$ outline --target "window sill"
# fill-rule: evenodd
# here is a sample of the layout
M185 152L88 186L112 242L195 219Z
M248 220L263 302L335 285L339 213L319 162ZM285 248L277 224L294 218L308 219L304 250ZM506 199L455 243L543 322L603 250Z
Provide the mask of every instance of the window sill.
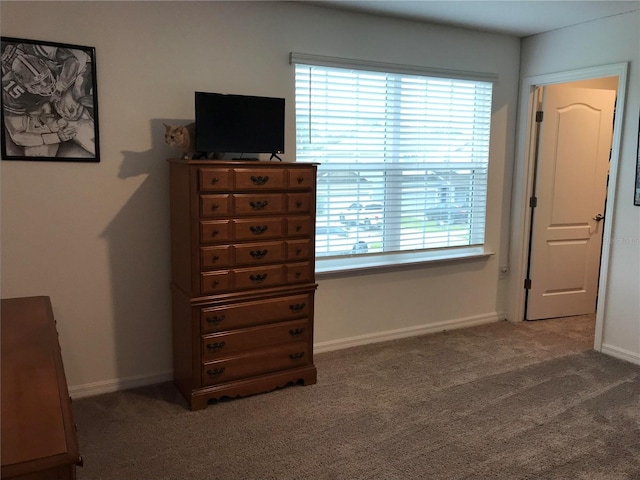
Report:
M317 258L315 267L316 277L319 279L351 276L355 275L382 272L396 271L408 268L479 260L485 260L496 253L490 251L486 251L482 245L478 247L468 247L433 251L405 252L389 254L369 255L325 259Z

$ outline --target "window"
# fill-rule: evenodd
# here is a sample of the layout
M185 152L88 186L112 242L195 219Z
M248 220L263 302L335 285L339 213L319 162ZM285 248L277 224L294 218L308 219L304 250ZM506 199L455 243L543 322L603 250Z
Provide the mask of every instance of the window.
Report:
M304 55L291 54L295 65L296 161L318 162L316 254L318 263L347 268L370 264L395 264L403 258L422 259L458 256L461 248L481 247L484 242L492 88L492 81L419 75L377 68L365 70L305 61Z

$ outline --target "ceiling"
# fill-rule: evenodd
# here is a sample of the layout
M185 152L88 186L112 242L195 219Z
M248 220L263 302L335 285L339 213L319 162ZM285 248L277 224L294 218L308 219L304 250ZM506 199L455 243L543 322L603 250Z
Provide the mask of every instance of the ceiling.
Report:
M321 0L310 2L318 5L333 8L363 12L392 17L407 18L419 21L425 21L478 30L487 31L523 37L596 20L640 9L640 0L611 1L573 0L509 0L495 1L473 0L425 0L421 1L387 0L362 1L356 0Z

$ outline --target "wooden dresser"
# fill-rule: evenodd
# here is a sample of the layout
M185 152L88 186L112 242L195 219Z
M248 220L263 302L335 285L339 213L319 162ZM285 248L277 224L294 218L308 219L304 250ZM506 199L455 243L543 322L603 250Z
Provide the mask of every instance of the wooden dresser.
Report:
M1 299L1 422L2 460L1 479L50 480L76 479L75 464L81 464L75 425L72 418L71 404L65 377L56 328L49 297L42 296L8 299Z
M174 377L179 389L188 401L192 410L205 408L209 400L261 393L293 383L312 384L316 382L316 369L313 363L313 323L315 284L314 267L316 166L312 164L280 163L257 161L170 160L172 288Z

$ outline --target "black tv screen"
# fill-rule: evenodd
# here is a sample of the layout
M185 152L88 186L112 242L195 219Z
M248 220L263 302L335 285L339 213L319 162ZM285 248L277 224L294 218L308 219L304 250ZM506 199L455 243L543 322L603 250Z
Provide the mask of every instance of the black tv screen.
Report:
M195 146L197 151L208 153L214 152L253 153L284 153L284 132L285 102L284 98L278 98L199 92L195 92Z

